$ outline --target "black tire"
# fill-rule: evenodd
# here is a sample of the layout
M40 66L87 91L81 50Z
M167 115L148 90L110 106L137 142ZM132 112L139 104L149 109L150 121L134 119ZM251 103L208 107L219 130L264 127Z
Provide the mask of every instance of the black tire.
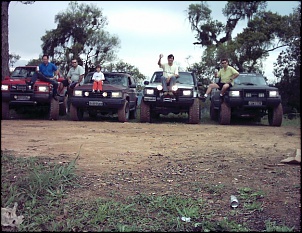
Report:
M150 106L148 105L142 100L140 106L140 122L145 122L150 123L151 119L151 117Z
M135 106L134 110L131 110L129 115L129 119L136 119L137 117L137 106Z
M49 110L49 120L58 120L59 116L59 101L54 99L55 98L51 98Z
M277 126L277 127L281 126L283 117L283 108L281 102L278 106L273 109L269 109L268 112L268 121L270 126Z
M129 118L130 111L129 110L129 103L126 99L124 105L124 106L118 110L118 118L119 122L128 122Z
M59 105L59 115L61 116L65 116L67 113L67 95L66 97L65 95L63 100Z
M229 125L231 121L231 108L224 102L222 103L221 104L219 118L219 123L222 125Z
M10 119L10 115L9 104L10 103L2 101L2 120L6 120Z
M195 98L193 103L191 107L190 105L188 120L188 123L191 124L198 124L200 121L200 106L199 99L197 98Z
M73 121L79 121L83 120L83 116L84 114L83 110L80 109L74 106L72 105L74 104L70 104L70 116Z
M210 109L210 116L211 120L217 121L219 117L219 112L218 110L214 108L214 104L211 100Z

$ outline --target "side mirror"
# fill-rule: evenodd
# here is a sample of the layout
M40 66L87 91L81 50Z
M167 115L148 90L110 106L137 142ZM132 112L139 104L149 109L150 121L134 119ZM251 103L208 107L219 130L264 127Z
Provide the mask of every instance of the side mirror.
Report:
M130 88L136 88L136 84L132 84L131 83Z
M149 81L144 81L144 85L149 85Z

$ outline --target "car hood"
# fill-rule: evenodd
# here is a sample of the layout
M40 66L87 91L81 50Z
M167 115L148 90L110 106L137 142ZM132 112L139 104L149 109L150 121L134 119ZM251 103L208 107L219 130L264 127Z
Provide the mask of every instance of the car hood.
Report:
M19 84L24 85L26 84L25 80L30 81L31 78L30 77L28 78L23 78L19 77L21 78L13 78L13 79L11 78L3 80L2 79L2 84L9 85L15 85ZM38 84L41 85L46 84L48 83L43 81L37 80L35 84L38 85Z
M272 87L264 85L235 85L229 90L241 90L245 89L252 90L265 90L278 91L278 88L274 87Z
M104 84L103 85L103 91L123 91L129 88L126 87L121 85ZM91 91L93 86L93 84L85 84L80 86L79 86L74 89L76 90Z
M177 83L175 84L179 87L177 88L184 89L192 89L193 87L193 85L189 84L183 84ZM155 88L159 85L161 85L161 83L151 83L147 85L146 84L145 88Z

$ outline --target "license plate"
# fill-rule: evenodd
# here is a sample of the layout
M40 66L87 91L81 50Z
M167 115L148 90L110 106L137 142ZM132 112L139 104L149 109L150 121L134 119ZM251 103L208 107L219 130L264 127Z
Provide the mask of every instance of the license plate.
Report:
M250 101L249 100L248 105L257 106L262 105L262 101Z
M30 96L17 96L17 98L15 99L20 100L30 100Z
M103 102L101 101L89 101L89 106L103 106Z

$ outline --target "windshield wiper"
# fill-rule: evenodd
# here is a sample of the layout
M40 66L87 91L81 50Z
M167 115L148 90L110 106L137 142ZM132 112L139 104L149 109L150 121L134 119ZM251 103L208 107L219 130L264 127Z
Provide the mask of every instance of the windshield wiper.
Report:
M27 76L21 75L14 75L11 77L24 77L25 78Z
M237 85L256 85L256 84L248 82L244 82L239 84Z

